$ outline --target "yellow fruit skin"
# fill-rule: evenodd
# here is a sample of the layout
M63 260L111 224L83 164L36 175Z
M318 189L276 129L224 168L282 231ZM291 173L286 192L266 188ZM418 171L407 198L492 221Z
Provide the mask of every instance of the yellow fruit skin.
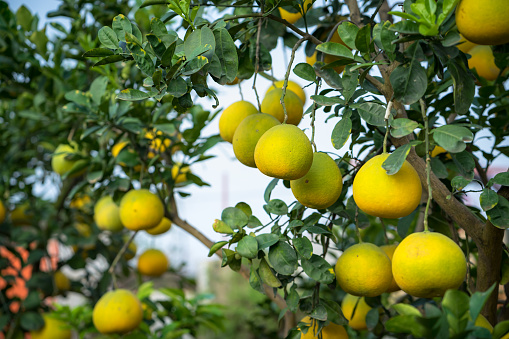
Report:
M59 270L57 270L54 274L54 279L57 290L62 291L66 291L70 290L71 286L71 283L68 277L63 273Z
M78 154L78 146L74 141L70 144L62 144L57 147L54 152L51 162L52 167L53 171L60 175L64 175L69 172L78 161L84 161L82 160L70 160L64 159L68 156L72 154ZM72 177L76 177L83 173L83 171L73 174Z
M27 213L27 210L29 207L28 201L24 203L15 207L10 213L10 218L13 225L18 226L23 226L30 225L32 216L31 213Z
M349 321L348 325L352 328L356 330L360 330L367 329L366 318L367 313L371 310L371 307L365 302L364 297L359 297L348 294L346 294L342 302L341 307L344 317ZM360 298L360 300L357 304L357 302ZM354 309L356 310L354 314ZM356 304L357 306L355 309Z
M415 210L420 203L422 192L421 182L416 171L408 161L404 162L400 170L395 174L391 175L387 175L382 165L390 154L382 154L374 157L364 164L355 177L353 184L353 197L358 207L364 212L370 215L382 218L399 218L407 216Z
M141 303L137 297L130 291L123 289L118 289L113 291L108 292L101 297L93 309L93 322L97 330L102 334L117 333L125 333L135 329L139 326L143 318L143 312Z
M299 12L297 13L293 13L286 10L282 8L279 8L280 14L282 19L286 20L290 23L293 24L299 20L302 16L303 15ZM309 4L311 4L313 0L305 0L304 5L304 11L307 12ZM302 11L302 6L301 9Z
M340 325L335 324L331 322L326 326L322 328L321 335L321 339L348 339L349 337L344 327ZM315 335L315 331L318 325L311 320L313 319L307 316L300 321L304 323L309 324L309 326L306 333L301 333L301 339L318 339L320 336Z
M164 253L156 249L147 249L138 259L138 263L137 267L140 274L152 277L159 277L167 271L169 264L168 260Z
M168 218L164 217L163 218L159 224L156 227L145 230L148 233L152 235L157 235L162 234L166 232L171 228L172 224L172 223Z
M45 324L43 328L38 331L31 331L30 333L32 339L71 339L71 331L65 322L62 321L49 316L48 314L43 314L42 316L44 320Z
M323 59L324 63L328 64L338 60L340 60L340 58L332 55L328 55L326 54ZM339 43L345 46L347 46L346 45L340 37L336 30L336 32L333 35L330 41L332 42ZM312 66L316 63L317 59L317 52L315 51L311 57L306 57L306 62ZM346 66L337 66L333 68L336 72L336 73L340 74L344 71L345 67ZM321 40L324 41L326 40L330 31L330 29L328 32L324 32L321 36Z
M139 190L132 190L124 195L120 203L120 218L123 226L131 230L142 230L152 228L158 225L161 221L164 215L164 206L158 196L146 189L141 189Z
M293 125L284 124L275 126L265 132L259 140L255 148L255 162L258 169L267 176L287 180L295 180L304 176L309 170L312 164L313 158L313 152L311 144L304 132L297 127Z
M459 32L468 40L474 43L482 45L497 45L504 44L509 42L509 24L508 20L509 6L509 1L505 0L486 0L482 1L476 0L461 0L456 9L456 22Z
M234 133L240 123L248 116L254 114L258 112L257 108L252 104L246 101L239 101L234 103L225 109L221 115L219 121L219 128L220 136L226 141L232 143Z
M123 225L121 221L119 211L119 207L112 201L102 205L98 208L94 215L94 220L98 228L103 230L107 230L113 232L117 232L123 230Z
M435 146L432 151L431 153L431 157L435 157L441 154L446 153L446 154L445 158L449 160L453 159L452 158L450 154L444 148L440 146Z
M340 196L343 186L341 173L335 161L330 156L325 153L320 153L316 152L313 156L313 161L310 170L301 178L290 182L292 192L297 200L303 205L310 208L323 209L328 207L335 203Z
M6 214L6 210L1 200L0 202L0 224L4 222L5 220Z
M391 261L382 249L373 244L367 243L359 243L348 248L338 259L335 268L335 272L338 284L347 293L357 296L375 297L387 291L392 281L391 268Z
M301 86L295 82L290 80L288 80L287 88L287 92L289 90L293 92L298 95L304 105L305 103L307 98L305 93ZM273 83L268 89L266 93L267 93L277 88L282 89L284 84L284 80L280 80Z
M392 262L393 266L393 275L398 285L402 290L411 295L417 297L427 298L443 296L447 289L456 289L461 285L465 278L467 269L465 257L460 247L453 241L449 238L439 233L429 232L421 232L411 234L404 239L397 248L394 254Z
M470 69L475 69L478 75L490 81L496 80L501 70L496 66L494 56L491 47L487 46L477 46L473 47L468 53L472 56L468 60L468 64Z
M392 260L394 252L399 244L389 244L391 245L386 245L380 246L380 247L389 258L391 261L391 268L392 266ZM391 269L391 275L392 279L391 284L387 290L385 291L388 293L394 292L400 290L400 289L392 275L392 267Z
M256 167L254 155L256 145L261 136L268 130L273 127L281 124L274 116L264 113L258 113L249 116L242 121L237 128L234 135L232 144L234 153L237 159L243 164L250 167Z
M461 39L460 39L459 43L456 47L461 51L464 53L468 53L473 47L478 46L478 45L474 43L469 41L466 39L460 34Z
M278 119L281 124L284 120L284 110L282 105L280 101L282 94L282 89L274 89L268 92L267 92L261 104L262 113L266 113L271 115ZM286 122L287 124L298 125L302 119L303 113L303 104L298 95L291 91L286 91L284 100L288 117Z

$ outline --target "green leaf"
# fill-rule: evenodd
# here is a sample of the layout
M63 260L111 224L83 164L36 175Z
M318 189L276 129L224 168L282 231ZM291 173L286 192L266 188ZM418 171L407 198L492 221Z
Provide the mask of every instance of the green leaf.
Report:
M348 322L342 312L340 305L336 302L332 300L324 299L320 299L320 304L324 306L327 312L327 320L339 325L346 325Z
M487 211L491 209L497 205L498 201L498 194L494 191L488 188L484 188L480 196L480 202L481 206L484 211Z
M152 34L147 34L146 37L156 55L159 59L162 59L167 48L166 47L161 39L160 39L156 36Z
M356 37L355 44L356 49L362 53L369 53L374 50L371 40L371 24L367 24L360 29Z
M207 52L203 54L210 62L212 59L216 45L214 34L211 29L205 26L201 29L197 29L188 36L184 42L184 52L187 59L192 59L201 54L202 53L196 54L195 50L201 50L206 49Z
M28 8L23 5L18 8L18 9L16 13L16 24L21 26L23 30L27 32L31 31L33 17L31 13L28 9Z
M486 302L490 296L493 292L497 284L493 284L487 291L481 292L478 291L473 294L470 298L469 305L469 310L471 319L477 319L480 313Z
M294 312L297 310L300 299L300 297L297 291L296 292L296 288L292 288L288 294L285 300L286 300L288 308L290 311ZM295 285L291 286L294 287Z
M20 323L20 327L25 330L28 331L35 331L41 329L44 325L45 324L44 320L41 315L35 312L23 312L22 314L21 312Z
M131 42L127 42L127 46L131 52L132 56L134 59L137 65L142 71L146 76L152 76L155 71L155 67L154 63L151 58L144 49L141 48L138 44Z
M391 43L398 38L397 34L389 29L391 23L388 21L384 21L386 22L376 24L373 29L373 38L376 44L379 48L383 50L390 55L390 54L395 53L396 49L396 44Z
M286 275L290 275L294 273L298 266L297 255L292 247L288 243L280 241L276 244L270 247L269 252L268 259L275 271L281 274Z
M167 92L175 97L178 98L184 95L188 92L187 82L181 77L178 77L173 79L168 83Z
M331 42L327 42L316 46L316 50L321 52L327 54L358 62L364 62L364 60L358 56L354 56L349 48L339 43Z
M469 298L467 294L461 291L451 289L446 291L442 301L442 306L447 314L447 319L451 330L456 334L461 333L465 328L469 319L465 316L469 310Z
M185 66L181 74L185 76L194 74L201 70L203 68L209 63L208 59L204 56L197 56L197 57L186 62Z
M219 59L221 67L221 83L225 83L233 81L237 75L239 64L237 49L233 40L229 32L224 28L214 29L213 35L214 34L216 46L215 47L215 53Z
M264 209L269 213L279 215L284 215L288 214L288 207L285 202L279 199L273 199L268 202L268 204L264 205Z
M105 76L100 76L95 79L92 83L90 87L90 91L89 91L93 102L98 105L101 103L102 98L106 92L106 90L108 82L108 78Z
M246 225L248 221L248 218L245 213L241 210L237 208L233 207L227 207L229 208L224 209L221 216L222 221L223 221L229 226L233 229L239 229Z
M65 94L65 98L68 100L80 105L89 107L90 105L91 99L91 95L77 90L73 90L75 91L70 91Z
M395 310L398 314L403 315L409 315L422 316L419 310L415 307L411 305L402 303L398 303L400 304L395 304L390 307Z
M475 92L475 86L474 79L470 76L469 72L465 68L465 66L457 62L456 59L451 59L447 65L449 72L452 76L454 89L454 102L455 112L458 114L468 114L469 110L474 98Z
M247 235L249 236L244 236L239 242L236 248L236 251L242 256L249 259L254 259L257 257L258 251L258 242L254 237Z
M509 320L504 321L500 322L494 326L493 333L493 339L499 339L509 332Z
M385 126L385 111L386 111L385 107L380 104L372 102L366 102L368 103L357 104L353 104L349 106L358 110L360 116L364 120L369 124L375 126Z
M250 268L250 272L249 283L252 288L257 291L261 293L264 293L264 290L262 286L262 282L259 274L254 265L251 265Z
M406 105L409 105L414 103L421 99L426 91L427 87L427 77L426 72L416 57L418 53L422 54L422 50L418 43L415 43L408 48L407 51L413 49L414 52L409 62L399 66L390 74L390 80L394 90L394 99Z
M121 55L113 55L102 59L96 63L91 67L94 67L104 65L117 62L119 61L123 61L126 59Z
M339 75L334 69L330 68L321 68L326 65L322 62L316 62L313 66L314 69L317 76L321 77L330 87L341 90L343 88L341 79Z
M359 31L359 30L358 26L350 22L346 21L344 22L343 22L339 25L337 30L338 34L343 42L351 49L355 49L356 48L355 43L357 35Z
M422 142L415 140L409 143L397 148L384 162L382 166L386 171L388 175L392 175L398 172L405 161L410 151L412 146L416 146L418 144Z
M325 284L331 284L334 280L335 276L334 271L332 267L326 260L321 257L317 255L313 254L310 259L302 258L301 260L301 264L304 271L309 277L318 282Z
M417 317L414 315L399 315L389 319L384 325L387 331L397 333L410 333L416 337L424 337L426 332L426 328L417 321Z
M373 331L374 328L378 325L380 317L380 313L378 308L373 308L369 310L365 317L366 323L368 330Z
M390 132L392 136L396 138L400 138L410 134L420 125L415 121L405 118L397 118L399 119L394 119L390 124L392 128Z
M275 234L269 233L265 234L263 234L257 235L255 239L257 240L259 249L263 249L271 246L275 244L279 241L279 236Z
M509 228L509 201L500 195L498 198L498 203L495 207L491 209L486 212L488 219L494 226L504 229Z
M300 63L295 66L293 70L294 74L303 79L309 81L313 82L316 81L316 75L314 70L312 66L307 63Z
M119 46L119 41L116 34L115 33L110 27L105 26L100 29L98 33L98 37L102 45L110 49L117 49Z
M509 186L509 172L503 172L495 175L495 177L490 180L490 184L491 183L489 186L496 184L504 186Z
M175 52L176 46L176 42L173 42L165 51L161 58L161 66L165 67L169 67L172 66L172 59Z
M254 228L262 226L262 224L259 219L256 216L252 215L250 216L249 217L247 227L252 228Z
M302 237L298 238L293 238L292 242L296 250L300 257L307 259L311 259L311 258L313 254L313 247L311 241L306 237Z
M148 93L135 89L123 89L117 96L117 98L121 100L132 101L144 100L150 97Z
M337 104L343 104L346 102L342 99L337 97L329 97L322 95L312 95L310 98L316 103L323 106L331 106Z
M268 185L264 193L264 199L266 203L269 203L271 194L273 190L279 181L279 179L273 179Z
M216 218L213 224L213 228L215 232L227 234L232 234L234 233L233 229L229 226L224 221L217 219Z
M473 134L468 128L456 125L444 125L432 130L431 133L433 133L433 138L435 142L449 152L454 153L458 153L464 151L466 147L465 142L471 142L473 139Z
M351 113L347 116L344 115L342 119L337 123L332 132L331 137L332 144L335 149L339 149L343 147L348 140L351 134L352 126L352 122L350 118Z
M216 242L210 249L209 254L208 252L208 257L210 257L216 253L216 251L217 251L223 247L224 245L228 244L228 241L218 241L220 242Z
M459 176L455 176L451 181L451 186L457 190L461 190L467 186L472 180L470 180L462 176L458 175Z
M474 177L475 162L471 153L465 150L459 153L451 153L451 156L456 166L459 173L463 176L468 179L473 179Z
M132 26L130 21L124 15L120 14L113 18L112 27L117 37L120 41L126 42L125 34L128 33L132 34Z
M266 284L271 287L276 288L281 287L282 285L280 281L273 272L272 270L265 259L266 258L262 258L259 265L259 269L258 269L261 280Z
M104 57L114 55L114 52L108 49L102 48L97 48L89 50L83 54L83 57Z

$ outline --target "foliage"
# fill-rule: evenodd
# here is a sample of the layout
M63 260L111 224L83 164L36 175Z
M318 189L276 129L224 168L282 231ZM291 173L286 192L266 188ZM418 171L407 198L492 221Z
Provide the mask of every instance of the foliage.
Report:
M92 206L101 196L110 195L117 202L130 188L149 188L163 198L168 218L192 233L192 229L177 213L176 197L189 195L183 189L189 185L207 186L206 180L188 172L186 182L176 183L171 169L176 162L190 165L211 159L210 150L222 140L218 135L206 135L203 130L218 116L220 103L213 86L252 78L257 98L256 78L277 65L271 54L281 39L293 51L286 78L291 70L316 92L306 113L315 119L335 124L330 140L337 151L350 142L345 154L335 157L344 178L343 190L337 202L325 209L315 210L272 196L277 184L289 188L289 182L274 179L264 192L266 217L252 215L244 203L218 212L213 228L225 237L210 250L222 253L222 265L246 275L253 290L279 292L280 318L288 311L311 316L323 326L330 322L346 324L339 305L342 294L336 286L331 261L359 239L379 245L398 242L415 230L421 230L424 213L419 207L406 218L380 220L359 210L348 192L360 164L392 146L396 149L383 164L390 175L397 172L407 158L425 178L423 157L437 145L448 152L427 161L433 179L426 186L433 189L429 227L455 239L472 260L467 281L459 291L449 291L442 300L415 299L407 295L394 306L386 295L367 300L374 309L368 316L368 330L378 336L406 333L426 337L491 337L485 330L474 327L472 320L493 295L472 292L475 286L492 286L499 273L478 276L476 272L499 272L502 253L502 230L509 227L509 196L501 194L509 182L507 171L488 180L486 170L498 156L509 156L509 148L503 144L509 124L508 97L505 87L508 73L501 72L495 81L478 78L468 69L467 56L455 47L460 38L452 14L457 1L405 0L402 12L389 12L407 20L375 22L378 1L362 1L360 17L337 24L337 32L345 44L317 40L352 10L336 0L315 4L294 26L281 19L277 8L283 6L294 13L299 10L294 1L234 1L148 0L131 8L125 1L67 0L48 16L72 18L69 29L54 21L49 24L57 32L49 37L46 27L39 29L39 18L22 5L14 14L6 2L0 0L0 145L1 153L0 196L11 213L16 206L26 206L27 225L17 225L12 218L1 225L0 245L21 260L20 270L29 267L33 274L26 279L27 297L8 293L16 277L2 274L0 327L12 334L16 329L33 330L43 325L40 313L49 309L44 299L57 293L51 272L63 266L85 271L82 281L73 281L71 289L86 296L90 304L73 310L61 308L57 313L83 335L90 330L90 308L115 282L115 276L133 274L125 258L118 255L126 234L103 232L94 225ZM187 333L195 335L200 324L221 331L222 308L202 302L206 295L188 299L181 289L159 289L170 301L149 300L151 285L140 285L137 295L154 309L163 326L150 329L155 320L146 320L132 337L177 338ZM66 160L83 160L62 178L52 173L51 158L58 145L76 142L82 152ZM292 64L298 47L306 40L305 54L327 54L340 58L332 63ZM54 267L48 264L50 239L74 250ZM509 48L504 45L494 47L495 62L502 71L509 66ZM467 184L480 194L481 211L462 202ZM120 266L98 272L86 263L97 258L111 265L118 258ZM85 238L75 227L76 221L90 225L91 235ZM71 202L88 195L92 204L74 209ZM60 189L57 200L40 192L54 185ZM129 144L115 158L112 147L121 141ZM508 327L502 321L492 336L499 339ZM491 147L480 147L481 132L492 140ZM153 137L170 144L165 150L153 146ZM332 68L346 64L345 72L340 76ZM1 259L0 269L10 268L10 261ZM495 320L495 306L484 312ZM299 332L294 329L288 337L298 337ZM375 66L383 76L374 75Z

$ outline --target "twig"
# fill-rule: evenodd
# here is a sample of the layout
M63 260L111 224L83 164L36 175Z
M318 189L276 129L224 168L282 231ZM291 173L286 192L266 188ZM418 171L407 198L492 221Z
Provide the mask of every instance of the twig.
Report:
M138 231L135 231L128 240L122 247L121 249L114 259L108 271L112 276L112 280L114 288L117 288L116 277L114 273L114 271L115 267L122 256L123 256L131 242L132 242Z
M425 211L424 218L424 231L428 233L428 218L429 208L431 204L432 198L432 191L430 175L431 169L431 158L429 152L429 124L428 117L426 111L426 105L422 97L419 101L421 109L421 113L424 121L425 127L425 141L426 145L425 149L426 155L426 172L428 191L428 198Z
M291 70L292 65L295 58L295 55L296 51L300 46L306 39L304 38L300 38L296 43L292 49L291 57L289 62L285 76L284 82L282 90L282 95L280 99L280 103L282 104L284 113L284 119L283 124L285 124L288 118L288 115L286 107L284 100L285 97L288 84L288 81Z
M256 86L256 82L257 76L259 69L259 60L260 42L261 30L262 22L263 18L260 18L258 22L258 27L256 43L255 64L255 72L254 76L252 89L254 90L256 97L259 111L262 112L261 108L261 104L260 100Z
M380 222L383 228L383 231L386 244L389 244L389 239L387 235L387 229L385 223L384 223L382 218L380 218Z
M357 238L358 236L359 243L361 243L363 242L362 239L360 232L359 226L358 223L359 222L358 218L359 214L359 210L358 206L356 206L355 219L355 227Z
M311 120L310 124L311 128L311 143L313 147L315 152L317 152L317 147L314 139L315 137L315 126L316 110L318 105L315 103L313 103L313 108L311 114ZM321 78L318 78L316 83L315 94L316 96L318 93L321 81Z

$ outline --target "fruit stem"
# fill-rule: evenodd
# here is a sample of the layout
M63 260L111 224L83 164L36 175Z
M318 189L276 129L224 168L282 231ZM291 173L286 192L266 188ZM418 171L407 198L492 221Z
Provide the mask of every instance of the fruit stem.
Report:
M359 243L363 243L358 224L359 209L360 208L356 207L355 220L355 227L357 238L358 236Z
M385 117L384 116L386 130L384 138L383 147L383 154L386 154L387 152L387 146L389 131L389 120L393 103L392 101L393 100L389 101L387 105Z
M286 93L288 82L289 76L291 71L291 67L294 60L296 51L303 42L307 40L306 38L300 38L296 43L292 49L291 57L289 62L285 76L284 82L282 90L282 95L280 101L281 104L283 108L284 114L284 119L283 124L285 124L287 120L288 116L287 110L286 107L284 100Z
M238 85L239 91L240 97L241 95L241 100L244 101L244 99L241 86L241 81L239 81L237 85Z
M260 42L261 30L263 18L259 18L258 23L257 38L256 43L255 64L255 71L252 88L254 91L256 96L258 107L258 109L261 113L261 104L257 89L256 88L256 82L257 76L259 69L259 62L260 46ZM263 2L262 4L261 13L263 14L264 10L263 6Z
M383 231L386 244L389 244L389 239L387 235L387 229L385 223L384 223L382 218L380 218L380 221L383 228Z
M311 130L311 143L315 152L317 152L317 147L314 140L315 136L315 118L316 114L315 113L317 108L317 104L315 103L313 103L313 107L311 115L311 124L310 122ZM320 84L320 80L317 80L316 84L315 95L317 95L319 90Z
M432 190L430 177L431 169L431 159L429 151L429 124L428 117L426 113L426 105L422 97L419 101L424 122L425 132L425 141L426 163L426 175L427 179L428 197L424 217L424 232L429 232L428 225L428 214L432 199Z
M108 271L111 274L112 278L112 282L115 289L117 288L116 277L114 273L114 270L120 259L124 254L127 251L128 247L133 240L136 235L137 235L138 231L135 231L128 240L129 241L125 242L123 246L118 253L114 259Z

